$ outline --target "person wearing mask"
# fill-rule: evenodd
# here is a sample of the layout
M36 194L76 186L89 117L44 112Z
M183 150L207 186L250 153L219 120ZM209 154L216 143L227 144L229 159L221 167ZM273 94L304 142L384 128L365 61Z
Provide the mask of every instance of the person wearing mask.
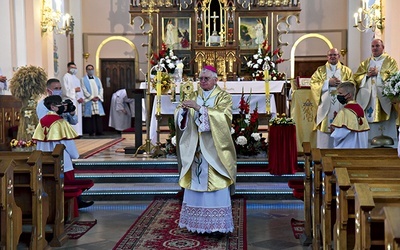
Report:
M78 118L76 115L76 108L70 100L65 100L64 102L65 108L65 112L60 115L72 125L74 125L78 123ZM59 80L55 78L50 78L47 82L47 96L56 95L60 96L62 95L61 84ZM43 99L38 102L36 109L36 112L39 120L45 116L49 111L45 105L44 106L44 101Z
M84 100L83 92L81 90L81 86L80 81L77 77L78 70L74 62L70 62L67 64L68 72L64 75L62 83L62 98L71 100L76 108L76 114L78 118L78 123L74 124L73 127L81 138L83 133L82 128L82 104Z
M356 88L352 82L344 82L337 86L337 99L340 103L344 105L343 107L337 114L331 125L333 131L331 135L334 141L334 148L347 148L351 149L356 148L368 148L368 137L369 125L362 108L354 99Z
M133 109L134 105L132 105L135 99L128 98L127 94L126 89L121 89L117 91L112 95L110 109L109 126L116 130L121 132L129 128L131 128L132 114Z
M397 137L396 123L397 113L389 98L383 96L382 91L386 81L390 75L396 73L398 69L397 61L384 52L385 45L381 39L374 39L371 43L372 56L367 59L360 64L358 69L354 75L354 81L358 90L356 100L364 110L371 129L369 133L369 140L384 133L390 137L395 138Z
M318 67L311 77L311 81L310 81L312 97L318 105L316 118L314 128L317 132L317 148L333 148L333 141L330 135L331 133L330 128L335 115L343 106L337 101L337 86L343 81L352 81L352 70L339 62L340 56L338 48L333 48L327 51L327 57L328 59L325 65Z
M63 144L65 147L63 158L64 162L64 184L78 186L84 191L90 188L94 185L93 181L88 179L84 180L76 180L75 178L72 160L80 157L74 140L78 135L72 127L61 115L64 114L65 108L62 102L62 98L58 95L48 95L43 101L44 104L48 111L46 115L41 118L32 138L37 140L37 149L46 152L52 152L57 144ZM93 205L94 201L84 201L80 195L77 200L78 202L76 205L77 208L84 208Z
M102 84L99 78L94 75L94 66L90 64L86 66L87 76L83 77L81 82L82 90L84 97L83 113L84 119L84 126L87 133L92 136L95 135L103 135L103 129L102 118L105 114L102 102L103 102L103 89Z
M191 232L212 234L218 237L234 231L231 202L231 196L234 192L237 167L235 147L231 135L232 111L232 98L230 94L220 88L217 84L217 72L215 68L207 65L200 71L200 88L192 93L190 97L179 104L174 115L177 140L177 156L179 171L179 184L184 190L182 207L180 212L179 227L184 228Z

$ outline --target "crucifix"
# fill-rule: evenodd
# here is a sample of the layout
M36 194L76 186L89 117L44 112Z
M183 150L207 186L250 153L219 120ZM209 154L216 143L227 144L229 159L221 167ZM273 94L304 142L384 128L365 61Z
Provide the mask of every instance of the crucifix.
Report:
M215 11L214 11L212 16L209 18L213 19L213 29L212 36L218 36L216 29L216 19L220 17L218 16L217 16Z

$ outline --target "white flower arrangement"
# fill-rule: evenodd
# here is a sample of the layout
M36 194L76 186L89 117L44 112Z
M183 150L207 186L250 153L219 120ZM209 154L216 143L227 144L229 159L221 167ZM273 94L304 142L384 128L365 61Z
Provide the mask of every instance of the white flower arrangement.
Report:
M390 100L394 101L396 100L397 102L400 96L400 71L399 71L395 73L391 75L390 75L385 84L383 88L383 90L382 94L390 99Z
M255 141L260 141L262 137L261 135L263 134L259 133L252 133L251 136Z
M241 136L237 137L237 138L235 142L237 142L235 143L242 146L247 144L247 138L244 136Z
M285 113L280 114L282 115L276 114L278 115L274 118L270 119L269 124L272 125L293 125L295 124L295 120L294 122L293 118L288 117L287 118Z

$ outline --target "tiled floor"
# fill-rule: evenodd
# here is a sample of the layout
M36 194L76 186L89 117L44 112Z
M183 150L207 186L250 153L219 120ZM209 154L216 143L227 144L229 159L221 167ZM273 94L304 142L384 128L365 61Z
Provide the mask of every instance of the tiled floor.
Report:
M291 217L300 220L304 219L303 204L301 201L293 200L288 201L276 200L247 200L247 235L248 249L251 250L288 249L286 250L309 249L301 246L300 240L295 239L290 224ZM79 220L92 220L97 219L97 224L78 240L70 240L60 248L53 249L95 250L112 249L118 241L135 221L151 201L114 201L110 202L98 201L91 207L81 210ZM99 161L105 161L111 158L121 160L134 159L132 155L127 155L115 152L117 149L132 145L133 135L123 135L126 139L121 143L113 146L109 149L88 159ZM109 138L117 135L108 135L101 138Z

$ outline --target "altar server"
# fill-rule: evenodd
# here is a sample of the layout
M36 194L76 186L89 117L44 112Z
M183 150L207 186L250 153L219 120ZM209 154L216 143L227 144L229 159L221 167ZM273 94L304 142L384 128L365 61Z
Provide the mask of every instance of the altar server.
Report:
M78 118L78 123L71 126L75 129L79 136L82 136L83 133L82 128L82 104L84 100L83 92L81 90L81 84L79 80L76 75L78 71L77 67L74 62L70 62L67 64L68 72L64 75L62 85L62 99L70 99L76 107L76 114Z
M179 223L180 228L186 228L191 232L212 234L218 237L234 230L230 195L234 193L237 169L235 148L231 135L232 109L232 98L230 94L220 88L217 84L217 70L211 66L205 66L200 73L200 88L191 94L188 99L179 104L174 115L176 124L178 165L179 169L179 184L184 190L183 200Z
M332 130L334 130L331 136L334 141L334 148L368 148L368 135L369 127L368 122L364 114L364 110L362 108L354 99L355 92L356 90L354 84L350 82L343 82L338 86L337 91L337 98L340 103L344 105L343 109L340 110L332 123Z

